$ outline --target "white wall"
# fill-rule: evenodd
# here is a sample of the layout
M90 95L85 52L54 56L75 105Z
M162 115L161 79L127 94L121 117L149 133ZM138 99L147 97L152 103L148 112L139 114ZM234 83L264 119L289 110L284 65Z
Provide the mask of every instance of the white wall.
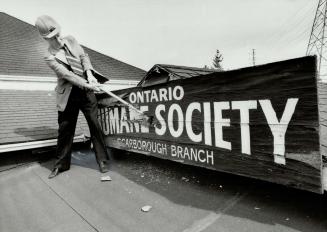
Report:
M46 77L16 76L4 75L0 75L0 89L15 90L35 90L54 91L56 84L57 78L53 77ZM110 87L110 90L115 90L128 88L133 87L137 85L138 81L122 80L111 80L105 84Z

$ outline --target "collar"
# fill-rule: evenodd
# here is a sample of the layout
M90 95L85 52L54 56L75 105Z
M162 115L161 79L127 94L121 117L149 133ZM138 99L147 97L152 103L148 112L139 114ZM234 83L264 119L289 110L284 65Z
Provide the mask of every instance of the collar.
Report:
M56 54L61 50L66 48L63 47L58 50L54 49L50 47L49 46L48 50L50 53L51 54L55 56L56 56ZM67 39L65 38L63 38L63 46L66 46L70 52L71 53L72 53L72 49Z
M64 48L62 48L54 55L55 57L55 58L66 64L68 64L68 61L67 61L65 53Z
M69 43L68 44L68 40L65 38L63 38L63 42L64 46L66 46L68 49L70 53L74 55L72 52L72 49ZM64 47L63 49L65 49Z

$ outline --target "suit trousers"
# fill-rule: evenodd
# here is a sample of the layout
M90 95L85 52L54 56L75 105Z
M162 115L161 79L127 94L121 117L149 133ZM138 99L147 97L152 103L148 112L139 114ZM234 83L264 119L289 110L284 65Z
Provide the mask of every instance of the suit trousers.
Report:
M77 86L73 86L70 94L66 108L63 112L58 111L58 122L59 126L58 135L57 146L56 159L54 168L59 168L60 171L64 171L70 169L71 159L72 146L78 115L80 109L82 111L87 121L91 135L91 139L95 152L97 162L99 163L108 159L109 158L107 152L104 140L103 135L97 116L98 110L97 101L94 93L90 91L81 89Z

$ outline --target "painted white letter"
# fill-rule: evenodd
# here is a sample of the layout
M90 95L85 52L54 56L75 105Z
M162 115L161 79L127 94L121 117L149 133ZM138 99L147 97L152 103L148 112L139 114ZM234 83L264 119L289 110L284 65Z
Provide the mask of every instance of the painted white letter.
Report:
M157 106L155 110L155 114L156 118L160 124L161 126L160 130L155 124L155 133L159 135L164 135L166 131L166 123L164 119L160 113L162 111L166 112L165 111L165 105L161 104L157 105Z
M177 104L172 104L168 112L168 127L170 132L173 137L178 137L182 134L184 125L184 120L183 113L181 107ZM173 124L173 114L175 110L177 114L177 130L174 129Z
M110 130L110 134L119 134L120 132L120 123L119 125L120 120L119 115L119 111L117 107L113 108L112 110L112 108L110 109L109 114Z
M149 126L147 122L146 126L143 122L141 125L141 133L149 133ZM140 106L140 111L145 112L149 111L148 110L148 106L146 105L142 106Z
M131 104L132 102L132 104L136 102L136 94L133 92L131 92L129 96L129 100Z
M211 123L211 113L210 102L205 102L203 103L204 121L204 141L206 145L208 145L212 146L212 140Z
M176 100L181 100L184 96L184 89L180 86L175 86L173 90L173 98ZM180 92L179 93L179 94L176 93Z
M252 109L256 109L257 107L257 101L255 100L251 100L247 101L232 101L232 109L235 110L240 110L240 118L241 138L241 147L242 153L246 154L251 155L251 148L250 137L249 118L249 110Z
M280 121L278 121L276 114L271 104L271 100L259 100L259 102L263 111L274 138L274 162L280 164L286 164L285 155L285 136L288 125L294 113L297 103L299 99L297 98L291 98L287 100L287 101L282 117Z
M195 134L192 127L192 119L193 111L195 110L199 110L197 111L201 112L201 107L200 103L196 102L192 102L194 103L189 104L186 111L185 120L186 131L190 139L194 142L201 142L202 140L202 132L198 133L200 134Z
M124 133L124 131L123 129L124 127L126 132L125 133L130 133L130 130L129 125L127 121L127 115L125 107L121 107L121 111L120 126L120 132L123 133Z
M214 102L214 117L215 137L215 146L217 147L224 148L230 150L231 150L231 143L223 140L223 127L229 127L230 125L230 119L222 118L222 110L226 110L231 108L230 107L229 102Z

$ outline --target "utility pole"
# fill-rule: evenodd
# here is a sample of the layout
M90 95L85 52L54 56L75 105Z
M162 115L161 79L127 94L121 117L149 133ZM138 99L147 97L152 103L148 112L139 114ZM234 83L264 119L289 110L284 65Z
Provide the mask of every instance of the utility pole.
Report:
M327 44L325 29L326 31L326 26L327 20L326 22L327 4L327 0L319 0L314 20L311 31L311 33L309 41L307 48L306 55L316 55L317 57L317 63L318 77L322 80L327 80Z
M256 62L255 53L255 49L252 49L252 63L254 67L255 65L255 60Z

